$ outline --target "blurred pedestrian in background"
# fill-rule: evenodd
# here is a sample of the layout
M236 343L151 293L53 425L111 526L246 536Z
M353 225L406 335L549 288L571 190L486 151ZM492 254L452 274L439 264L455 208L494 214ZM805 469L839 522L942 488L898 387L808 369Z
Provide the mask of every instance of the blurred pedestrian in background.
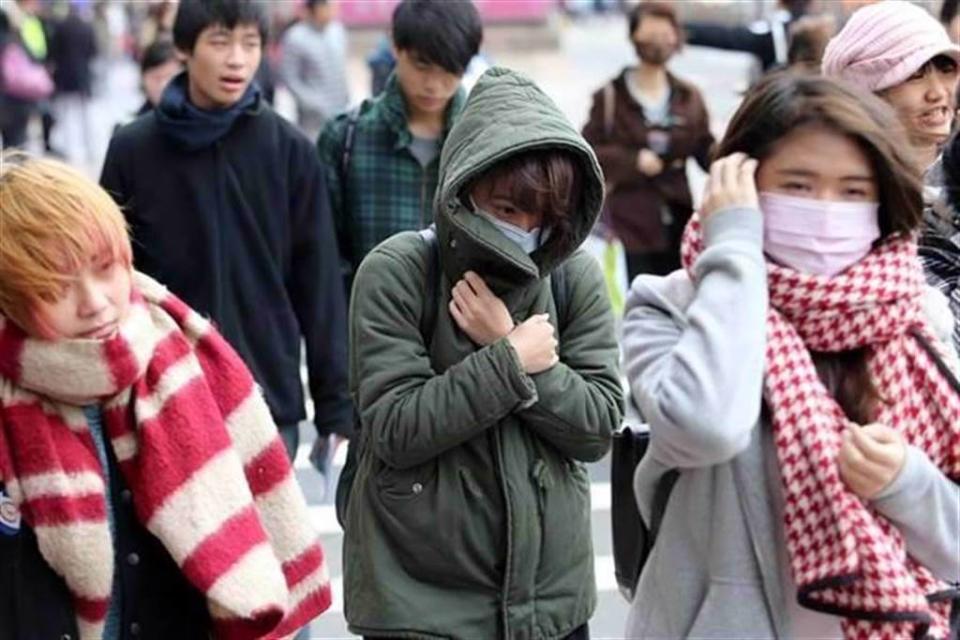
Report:
M183 65L178 56L172 40L162 39L151 44L142 52L140 60L140 70L141 86L145 99L137 114L138 116L153 110L159 103L164 90L171 80L183 71Z
M906 128L917 166L922 172L927 172L935 165L941 147L949 135L955 120L957 87L960 76L960 47L951 41L942 25L925 9L904 0L884 0L857 10L828 46L823 59L823 72L881 96L897 111L901 124ZM927 180L933 185L937 178L929 172Z
M768 17L748 25L725 25L695 21L688 21L683 24L688 44L749 53L755 56L763 71L786 63L789 44L788 34L790 25L795 21L812 12L819 0L779 0L779 8Z
M920 176L892 110L874 96L825 77L786 73L768 76L744 99L717 150L701 208L684 235L684 270L663 278L635 279L628 299L623 342L628 381L653 434L649 451L636 470L635 487L641 512L648 518L664 473L679 469L651 555L642 571L627 626L627 637L904 638L921 636L943 640L954 636L960 576L960 456L960 392L951 373L958 361L949 346L952 321L941 295L924 284L912 235L922 223Z
M281 44L279 76L281 80L293 95L297 106L297 120L300 127L310 140L316 140L324 125L347 107L349 102L346 65L347 47L347 36L343 25L335 19L335 5L329 0L306 0L302 19L285 31Z
M138 52L142 52L152 43L162 39L172 40L172 32L178 8L178 0L148 0L146 17L140 25L136 39Z
M827 46L830 40L836 33L836 20L832 15L806 16L792 23L789 30L789 44L786 68L796 71L817 74L821 73L822 59Z
M96 34L92 24L92 16L86 14L76 2L62 3L60 8L66 11L64 16L52 24L49 57L56 89L53 101L53 111L56 125L52 133L51 144L71 163L80 165L94 162L94 154L89 107L93 85L93 63L97 53Z
M299 445L299 424L306 416L300 375L301 345L305 344L309 386L315 409L314 422L321 439L332 433L350 433L353 418L347 387L346 311L335 235L323 173L312 142L262 101L253 78L260 61L267 23L264 4L256 0L182 0L173 29L175 47L186 57L186 71L168 83L156 108L120 129L111 141L100 182L122 206L133 234L135 266L161 281L215 323L248 364L263 392L292 460Z
M53 82L45 67L31 57L24 46L18 30L13 27L6 12L0 11L0 133L4 147L23 147L27 141L27 131L31 117L37 109L39 102L50 96L54 89Z
M694 207L685 170L687 159L694 158L705 170L708 166L710 149L714 141L704 100L697 88L673 75L667 68L670 58L682 47L682 34L673 6L663 2L642 2L630 14L628 35L637 53L639 64L625 69L594 95L589 120L582 133L593 147L603 168L607 186L604 222L624 245L629 280L641 273L667 274L679 267L679 244L681 233Z
M940 15L940 20L952 40L956 43L960 43L960 0L943 0Z
M140 72L140 87L144 100L136 111L130 114L114 127L114 135L120 127L131 122L138 117L154 110L159 103L165 88L173 78L183 72L184 68L172 40L162 39L153 43L141 52L139 64Z
M20 44L32 62L45 67L49 70L48 63L49 49L47 28L41 15L42 6L39 0L16 0L7 2L3 8L9 18L11 30L18 35ZM42 97L30 98L31 114L40 116L43 146L44 151L50 153L54 152L51 141L51 137L54 121L50 99L51 94L47 93Z

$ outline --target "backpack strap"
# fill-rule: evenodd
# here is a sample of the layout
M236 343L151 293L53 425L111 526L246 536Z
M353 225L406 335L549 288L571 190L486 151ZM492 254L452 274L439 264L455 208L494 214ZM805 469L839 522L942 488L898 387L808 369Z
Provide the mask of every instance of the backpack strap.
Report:
M344 213L343 218L349 220L349 203L347 199L347 180L355 139L357 125L360 115L362 104L350 110L347 114L346 126L343 139L340 160L337 170L342 198L341 207ZM351 293L353 277L353 240L351 227L350 223L344 223L342 233L339 237L339 248L344 281L344 285L348 304Z
M339 170L341 181L342 185L349 173L349 167L354 146L357 124L360 116L361 104L348 111L345 131L343 141Z

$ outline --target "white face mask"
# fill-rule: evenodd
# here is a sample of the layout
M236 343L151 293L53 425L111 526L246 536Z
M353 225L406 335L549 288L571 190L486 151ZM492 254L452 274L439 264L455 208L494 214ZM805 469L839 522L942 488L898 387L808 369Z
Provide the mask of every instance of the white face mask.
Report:
M520 247L525 253L530 254L545 243L550 236L551 229L548 227L541 232L539 226L528 231L518 226L502 220L480 208L474 203L474 212L481 217L487 220L503 233L503 235Z

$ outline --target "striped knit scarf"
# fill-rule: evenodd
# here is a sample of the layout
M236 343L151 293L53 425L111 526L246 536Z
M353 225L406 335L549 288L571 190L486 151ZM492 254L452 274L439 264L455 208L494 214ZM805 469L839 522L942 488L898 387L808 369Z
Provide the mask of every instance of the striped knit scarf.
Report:
M83 340L43 341L30 338L0 315L0 479L36 535L41 553L49 565L63 577L73 597L81 638L101 638L112 592L114 551L106 517L104 474L81 405L96 403L102 406L105 432L133 497L137 517L164 546L189 580L207 599L217 638L283 637L292 633L330 606L331 594L323 553L315 533L308 527L308 512L268 410L243 362L208 322L151 279L136 274L130 314L116 336L105 341Z
M960 480L960 399L927 351L918 342L914 332L930 337L921 315L922 276L913 239L897 238L887 241L850 269L832 278L809 275L768 263L770 303L767 324L767 344L764 398L770 411L785 497L785 536L792 572L802 606L841 617L845 638L947 638L953 591L907 555L901 534L891 523L850 491L842 481L835 461L843 432L850 422L820 380L809 351L840 352L870 346L869 372L883 402L876 420L900 431L909 443L923 450L948 477ZM693 217L686 231L682 248L683 263L689 271L704 247L698 217Z

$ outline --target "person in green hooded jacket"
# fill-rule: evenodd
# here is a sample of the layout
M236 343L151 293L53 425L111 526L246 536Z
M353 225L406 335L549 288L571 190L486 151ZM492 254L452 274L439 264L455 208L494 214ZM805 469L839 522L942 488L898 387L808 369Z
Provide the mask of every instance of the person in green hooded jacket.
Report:
M345 511L344 566L345 613L351 631L369 638L544 639L589 638L587 623L596 605L590 518L590 483L584 463L603 458L623 412L615 324L601 271L592 257L577 249L597 219L603 196L603 177L591 148L538 86L517 72L495 67L479 80L443 148L435 207L436 235L432 242L419 232L402 232L379 245L363 261L355 279L350 320L352 394L360 417L356 474ZM423 330L431 307L436 313L432 329ZM561 282L563 304L553 294Z

